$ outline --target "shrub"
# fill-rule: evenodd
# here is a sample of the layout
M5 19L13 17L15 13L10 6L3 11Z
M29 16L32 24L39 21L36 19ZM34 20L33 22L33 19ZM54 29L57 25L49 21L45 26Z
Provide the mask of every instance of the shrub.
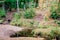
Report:
M24 19L13 19L11 23L13 25L19 26L30 27L30 22Z
M51 16L50 17L54 19L60 18L59 12L59 8L55 8L55 6L51 6Z
M59 24L57 25L60 26L60 21L59 20L55 20L55 23Z
M33 18L35 15L35 13L33 9L28 9L25 11L24 18L29 19Z
M13 19L10 24L16 26L21 26L22 24L22 20L20 19Z
M13 18L13 19L10 24L13 25L17 26L21 26L22 22L21 24L22 21L20 19L22 15L21 13L14 13Z
M10 9L15 8L17 7L16 4L16 0L5 0L5 2L4 2L6 6L7 10L8 9L12 8ZM7 7L8 7L8 8L7 9Z
M0 9L0 19L6 16L6 15L4 10Z
M60 37L60 33L59 29L60 29L59 27L55 27L55 28L51 30L53 31L51 31L49 36L52 38L56 38L56 40L57 40L57 36L59 38Z
M53 11L50 17L54 19L60 18L59 17L59 16L55 10L54 13Z
M21 19L13 19L10 24L12 25L24 27L33 28L37 28L38 24L39 23L35 21L30 19L25 19L19 18Z
M20 19L22 15L22 13L14 13L13 18L16 19Z

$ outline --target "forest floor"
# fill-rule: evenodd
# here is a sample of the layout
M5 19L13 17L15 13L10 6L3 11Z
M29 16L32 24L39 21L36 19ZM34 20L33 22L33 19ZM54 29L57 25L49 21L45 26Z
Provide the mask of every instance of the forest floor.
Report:
M44 38L34 38L34 37L15 37L15 38L6 37L6 35L5 36L1 34L5 34L6 33L6 30L7 28L10 29L11 25L0 25L1 27L0 27L0 40L44 40ZM12 27L16 27L16 26L12 26ZM12 28L13 30L14 28ZM3 30L2 32L1 30ZM5 32L5 33L2 33ZM6 28L6 27L8 27ZM15 29L15 30L17 30ZM2 28L2 29L1 29ZM12 30L11 31L12 31ZM9 34L8 35L9 35ZM1 38L2 37L2 38Z
M7 17L6 20L7 20L6 22L4 22L3 24L6 24L6 25L2 25L2 24L0 24L0 40L44 40L44 38L40 38L39 36L38 38L34 38L34 37L15 37L15 38L11 38L9 36L11 33L14 33L14 32L16 30L16 31L19 31L20 30L19 28L21 27L16 28L16 26L12 26L7 22L8 20L12 19L12 15L13 15L12 13L9 12L9 13L7 13ZM35 20L39 22L41 21L41 22L44 22L44 15L49 16L50 14L47 15L48 11L47 10L46 11L44 10L44 11L37 11L37 15L34 17L34 20ZM52 22L53 20L48 21L47 24L53 24ZM50 21L52 21L50 22ZM14 27L12 28L12 27ZM11 29L9 30L9 29ZM44 14L43 13L44 13ZM46 23L46 22L45 23ZM54 24L55 25L55 24ZM17 30L18 29L18 30ZM8 34L8 35L7 35Z

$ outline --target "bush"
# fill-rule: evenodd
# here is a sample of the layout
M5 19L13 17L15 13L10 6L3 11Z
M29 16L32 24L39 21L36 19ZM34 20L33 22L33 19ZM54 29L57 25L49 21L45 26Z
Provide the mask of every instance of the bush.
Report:
M0 9L0 19L5 17L6 15L4 10Z
M22 13L14 13L13 18L16 19L20 19L22 15Z
M50 33L50 37L52 38L56 38L56 39L57 40L58 37L59 39L60 37L60 33L59 29L60 29L59 27L56 27L53 29L52 30Z
M59 20L55 20L55 23L59 24L57 25L60 26L60 21Z
M9 9L12 8L10 9L15 8L13 9L17 8L16 4L16 0L5 0L5 3L4 1L6 8L6 9ZM8 7L9 8L7 8L7 7Z
M28 27L26 26L30 27L30 22L27 21L23 19L15 19L13 20L12 20L11 24L17 26L21 26Z
M16 26L21 26L22 24L22 20L18 19L13 19L10 24Z
M33 9L28 9L25 11L24 18L28 19L32 19L35 15L35 13Z
M19 19L22 17L22 13L14 13L13 18L10 24L13 25L17 26L21 26L22 22L21 24L22 20Z
M51 14L50 18L51 18L55 19L60 18L59 12L59 8L55 8L55 6L51 6Z
M50 17L54 19L60 18L59 17L59 16L55 10L54 13L53 11Z

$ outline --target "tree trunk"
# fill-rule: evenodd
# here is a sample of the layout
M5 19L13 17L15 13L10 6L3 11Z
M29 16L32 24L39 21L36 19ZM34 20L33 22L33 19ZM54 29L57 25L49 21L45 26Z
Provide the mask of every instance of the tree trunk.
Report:
M17 12L19 12L19 0L17 0Z
M5 10L4 7L4 2L2 5L3 10Z

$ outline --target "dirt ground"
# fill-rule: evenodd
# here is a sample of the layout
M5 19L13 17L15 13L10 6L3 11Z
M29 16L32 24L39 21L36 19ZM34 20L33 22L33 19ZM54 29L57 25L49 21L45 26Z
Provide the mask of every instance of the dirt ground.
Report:
M2 39L0 40L44 40L44 38L39 38L27 37L20 37L16 38L12 38Z

